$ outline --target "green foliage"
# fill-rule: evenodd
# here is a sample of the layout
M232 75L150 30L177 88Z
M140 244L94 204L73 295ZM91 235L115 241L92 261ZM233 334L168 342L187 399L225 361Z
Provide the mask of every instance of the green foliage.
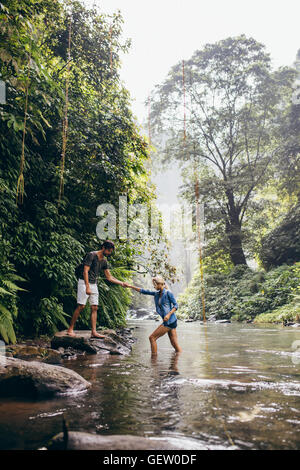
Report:
M7 103L0 106L0 153L6 157L0 159L0 215L3 240L12 247L6 258L27 281L28 292L20 292L17 298L1 291L3 297L2 322L13 340L12 325L19 334L32 335L53 332L66 324L67 315L72 314L76 304L76 280L73 271L85 252L97 249L100 244L95 232L97 224L96 209L102 203L109 203L117 207L120 193L127 193L129 201L150 205L154 195L154 188L149 182L149 175L144 165L148 157L148 148L145 138L141 135L131 110L131 98L119 78L120 54L128 51L129 43L121 41L122 19L119 13L108 16L95 9L87 9L79 1L38 0L10 1L0 1L0 77L6 82ZM128 303L128 293L116 286L107 286L103 283L101 293L100 318L103 324L112 326L124 323L125 313ZM68 133L64 179L64 194L58 206L58 199L62 145L62 119L64 114L67 71L67 54L70 13L72 22L72 36L69 84ZM26 85L28 85L28 109L25 144L24 189L24 203L16 206L16 191L21 155ZM144 241L139 241L131 248L127 243L117 242L113 265L133 268L135 252L143 246ZM1 279L13 282L8 268ZM0 285L9 292L10 287ZM173 269L165 262L166 269Z
M263 265L267 270L283 264L291 264L300 260L300 204L298 204L286 215L280 225L267 234L262 240L261 247L259 255Z
M275 309L271 312L264 313L257 316L254 321L256 323L283 323L287 321L295 322L299 322L300 318L300 299L296 302L292 302L284 305Z
M10 246L0 238L0 250L1 254L0 265L0 335L6 343L16 343L16 337L14 327L14 322L16 319L18 314L17 301L17 291L24 291L24 289L16 285L16 282L26 280L16 274L14 267L7 259L5 252L10 251Z
M228 273L218 273L205 276L205 292L206 312L207 316L216 315L217 319L231 318L238 321L249 320L264 312L269 312L286 305L293 301L293 297L299 285L300 273L300 263L297 263L293 266L283 265L271 271L266 273L262 271L253 271L249 267L241 265L236 267ZM178 301L180 308L179 314L184 318L188 317L197 319L202 318L201 297L201 286L199 273L197 273L184 293L178 297Z
M211 44L206 44L200 49L195 51L191 58L185 62L185 87L182 86L182 62L177 63L173 66L164 82L155 88L151 98L151 121L153 129L158 132L157 145L164 161L176 158L185 168L185 184L182 194L190 203L194 203L196 198L195 183L199 181L199 199L205 204L206 238L209 242L208 255L221 251L230 255L233 265L246 264L246 255L252 252L255 239L252 230L261 230L266 224L265 218L256 217L254 213L261 213L263 205L254 200L255 193L266 185L274 174L273 161L281 146L281 140L278 136L278 122L282 113L291 99L292 85L295 75L294 69L284 67L272 72L270 57L263 44L250 37L241 35L236 37L229 37ZM177 115L182 115L182 104L184 91L189 104L186 115L186 139L183 139L183 124ZM161 134L169 138L160 139Z
M63 309L63 305L59 303L59 301L57 297L52 296L48 298L42 298L39 303L38 310L39 314L34 319L33 325L35 334L37 335L46 334L52 335L58 331L62 327L66 327L70 326L66 318L71 316L66 314Z

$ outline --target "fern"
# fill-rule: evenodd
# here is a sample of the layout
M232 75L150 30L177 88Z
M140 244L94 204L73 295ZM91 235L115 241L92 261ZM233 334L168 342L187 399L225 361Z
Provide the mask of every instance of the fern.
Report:
M70 326L69 325L65 317L71 317L66 313L64 312L62 304L61 305L56 297L51 297L49 298L42 298L39 305L39 315L37 319L35 319L34 324L35 330L37 334L53 334L57 332L61 324L66 327Z
M18 286L11 281L12 280L3 279L2 281L4 285L12 291L14 292L19 291L27 291L27 290ZM19 279L24 281L26 280L20 277L19 278Z
M14 343L16 342L16 338L13 326L13 320L11 312L4 306L0 303L0 334L5 342L6 343L10 343L8 342Z
M16 343L16 337L14 329L14 319L17 317L18 311L16 303L17 299L17 292L26 290L16 285L14 281L25 281L25 279L15 273L15 270L12 264L5 259L4 255L2 255L0 267L0 335L6 343Z

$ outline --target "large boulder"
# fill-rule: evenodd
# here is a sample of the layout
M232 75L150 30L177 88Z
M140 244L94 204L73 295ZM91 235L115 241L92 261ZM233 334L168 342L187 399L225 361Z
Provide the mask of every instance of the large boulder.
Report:
M143 308L137 308L136 311L136 318L141 318L148 317L151 312L149 309Z
M91 384L78 374L71 370L60 366L52 365L34 361L30 362L19 359L9 357L5 357L0 363L0 396L16 396L40 398L62 395L72 394L84 391L89 388Z
M159 439L148 438L130 435L110 435L112 436L92 434L84 432L65 432L57 435L50 441L47 447L48 450L62 450L66 449L73 450L183 450L185 446L180 446L180 444L175 445L163 438Z
M91 338L91 332L87 330L75 330L75 336L69 336L66 330L55 334L51 341L51 346L53 349L66 348L70 348L77 350L85 351L90 354L105 353L120 355L128 355L131 351L132 348L131 343L134 341L131 336L131 331L127 334L121 334L120 330L118 333L114 330L106 330L100 331L100 334L104 334L105 338Z

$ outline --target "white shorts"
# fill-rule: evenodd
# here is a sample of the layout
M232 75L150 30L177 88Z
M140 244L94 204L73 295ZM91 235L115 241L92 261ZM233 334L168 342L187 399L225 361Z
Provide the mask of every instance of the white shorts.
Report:
M89 284L91 292L91 295L87 295L86 292L86 288L85 281L82 279L78 279L77 294L77 304L86 305L87 299L89 299L89 304L92 305L98 305L98 301L99 295L98 288L96 283L94 284L91 283Z

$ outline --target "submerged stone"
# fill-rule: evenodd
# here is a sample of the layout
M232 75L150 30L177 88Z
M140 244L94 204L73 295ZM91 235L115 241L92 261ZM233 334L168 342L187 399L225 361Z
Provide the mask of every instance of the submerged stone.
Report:
M31 362L8 357L0 364L0 396L11 396L41 398L59 395L72 394L87 390L91 384L78 374L71 370L64 367L33 361Z
M180 450L184 448L171 443L166 439L154 439L131 435L101 435L82 432L68 432L56 435L49 443L47 447L48 450L63 450L67 449L72 450Z

